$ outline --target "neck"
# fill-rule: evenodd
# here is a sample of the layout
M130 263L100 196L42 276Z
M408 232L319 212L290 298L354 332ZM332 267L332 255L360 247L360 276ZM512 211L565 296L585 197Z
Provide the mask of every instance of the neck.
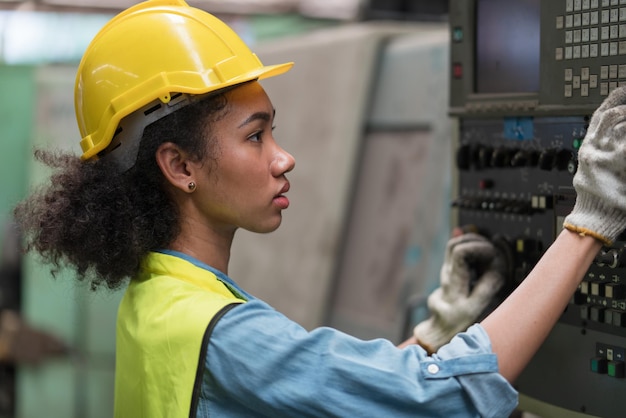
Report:
M197 225L186 224L182 226L182 231L174 241L170 244L169 249L177 251L186 254L228 275L228 267L232 243L234 236L234 231L224 232L219 233Z

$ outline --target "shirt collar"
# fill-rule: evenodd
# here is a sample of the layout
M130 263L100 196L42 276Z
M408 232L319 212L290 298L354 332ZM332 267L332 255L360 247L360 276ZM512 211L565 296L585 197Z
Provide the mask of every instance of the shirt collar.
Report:
M249 301L249 300L257 299L248 293L240 287L237 283L224 273L201 261L187 254L178 251L166 249L154 251L156 252L180 258L191 263L197 267L210 271L237 296Z

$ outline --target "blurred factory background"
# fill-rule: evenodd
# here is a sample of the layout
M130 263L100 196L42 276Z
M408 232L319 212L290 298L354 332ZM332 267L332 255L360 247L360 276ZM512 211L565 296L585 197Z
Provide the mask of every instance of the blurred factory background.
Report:
M420 311L413 309L436 284L451 223L449 205L451 199L453 122L448 116L448 48L447 1L287 0L197 0L189 3L224 18L251 46L265 64L295 60L296 65L287 75L263 82L277 110L276 135L282 146L294 155L298 165L291 175L290 207L279 230L267 237L239 231L229 274L245 288L308 328L329 324L362 338L384 337L399 343ZM117 12L135 3L127 0L39 0L18 2L1 0L0 7L0 116L2 151L0 155L0 205L1 245L0 310L19 313L18 328L28 331L24 351L31 336L51 335L71 347L66 357L22 356L17 364L0 362L0 418L99 418L112 416L116 308L122 292L91 291L63 270L54 276L32 256L21 258L10 226L11 210L17 201L46 177L42 167L32 161L33 146L56 147L79 152L79 135L74 118L73 89L76 67L91 38Z

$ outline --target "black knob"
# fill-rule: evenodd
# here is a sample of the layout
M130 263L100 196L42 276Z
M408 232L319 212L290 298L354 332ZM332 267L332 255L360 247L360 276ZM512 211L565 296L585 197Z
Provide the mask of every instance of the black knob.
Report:
M511 159L511 166L516 167L522 167L527 165L528 163L529 157L528 152L527 152L523 150L520 150L515 153Z
M614 249L606 251L602 251L596 256L594 261L600 266L604 266L612 268L616 268L622 265L620 258L620 254L617 250Z
M489 146L480 146L478 149L478 155L477 168L489 168L491 165L491 161L493 152L493 148Z
M469 170L471 163L471 155L472 147L468 144L464 144L459 147L456 154L456 162L458 170Z
M518 150L511 159L511 166L516 167L522 167L526 166L530 167L538 165L539 156L539 152L534 150Z
M511 155L512 151L506 148L501 147L495 149L492 154L491 162L491 166L500 168L510 166L511 164Z
M552 170L554 166L556 158L556 150L552 149L548 149L541 152L539 156L538 163L539 168L543 170Z
M556 152L554 164L557 170L562 171L567 170L570 163L573 157L573 153L569 150L563 149Z
M568 164L567 169L568 172L573 175L576 173L578 165L578 162L576 158L574 157L572 157Z

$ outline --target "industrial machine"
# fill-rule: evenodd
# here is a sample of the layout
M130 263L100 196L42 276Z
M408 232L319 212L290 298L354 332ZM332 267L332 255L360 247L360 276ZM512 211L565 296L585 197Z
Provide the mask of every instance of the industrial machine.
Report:
M575 198L572 180L577 168L577 151L583 140L592 112L612 90L626 83L626 0L451 0L450 5L450 114L458 119L458 142L455 148L458 178L453 206L458 225L472 224L493 238L509 259L510 271L509 290L520 283L562 228L563 219L573 207ZM612 245L602 249L552 332L516 384L521 396L521 408L545 417L581 414L605 417L623 417L625 413L620 397L626 395L626 235ZM528 299L528 309L533 309L533 299Z

